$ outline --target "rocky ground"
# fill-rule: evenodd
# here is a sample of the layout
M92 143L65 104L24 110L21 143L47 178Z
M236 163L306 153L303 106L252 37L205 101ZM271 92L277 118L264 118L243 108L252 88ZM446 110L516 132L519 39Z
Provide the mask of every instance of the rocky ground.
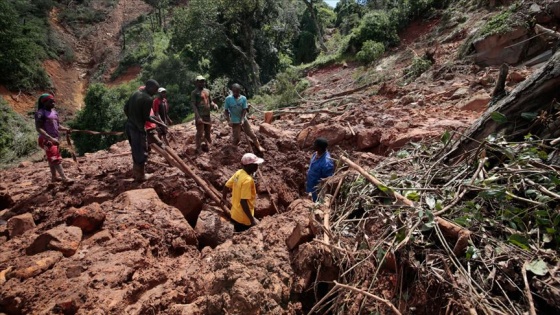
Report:
M330 281L338 279L339 271L330 261L328 248L313 240L314 229L308 215L318 207L305 199L304 180L312 142L318 135L328 138L335 159L344 153L366 168L383 160L386 154L410 142L439 137L447 130L463 130L484 111L489 100L497 68L485 68L453 61L462 37L456 38L438 47L433 68L411 84L401 84L402 70L416 54L431 48L429 39L451 34L454 30L443 27L438 19L413 26L423 31L408 35L423 38L423 45L414 45L403 35L403 44L373 69L352 64L332 66L306 73L311 86L304 92L301 106L277 112L273 123L263 123L258 103L252 124L265 149L262 176L257 177L257 217L262 219L259 225L243 233L234 233L231 225L194 181L152 151L147 169L156 175L142 184L132 181L128 142L117 143L108 150L89 154L74 161L66 159L63 164L68 174L77 180L73 185L49 185L47 162L24 162L16 168L0 170L0 312L8 314L157 314L305 314L326 294ZM241 156L252 149L245 138L239 146L229 145L230 128L216 116L213 131L214 145L197 157L193 154L194 127L192 123L174 126L172 146L195 172L218 190L238 167ZM434 312L429 290L419 287L409 299L408 306L420 314ZM520 67L512 71L508 84L515 85L535 69ZM388 271L377 288L395 287L395 273Z

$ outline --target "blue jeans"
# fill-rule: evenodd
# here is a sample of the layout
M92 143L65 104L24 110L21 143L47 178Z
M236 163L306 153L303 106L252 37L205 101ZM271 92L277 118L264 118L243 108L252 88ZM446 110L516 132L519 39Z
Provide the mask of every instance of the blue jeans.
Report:
M125 130L129 143L131 147L132 154L132 158L134 163L140 165L144 165L147 160L148 155L147 146L147 133L143 130L138 130L132 123L127 121L125 126Z

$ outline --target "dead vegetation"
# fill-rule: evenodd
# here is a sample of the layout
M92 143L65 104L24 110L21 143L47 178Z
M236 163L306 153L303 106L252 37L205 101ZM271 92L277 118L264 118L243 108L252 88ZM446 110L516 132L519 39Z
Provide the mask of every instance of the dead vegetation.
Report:
M324 192L334 192L335 197L331 203L328 247L341 274L328 293L313 309L318 312L350 313L395 312L395 307L402 312L436 313L507 314L544 313L559 309L560 283L557 279L556 249L559 243L560 214L556 211L560 198L556 188L559 169L548 162L548 154L556 154L555 149L548 146L546 141L531 139L517 143L496 139L480 143L477 151L463 157L462 161L453 165L443 164L452 140L446 135L443 142L414 144L396 153L371 170L370 174L380 177L375 184L350 169L343 168L332 178Z

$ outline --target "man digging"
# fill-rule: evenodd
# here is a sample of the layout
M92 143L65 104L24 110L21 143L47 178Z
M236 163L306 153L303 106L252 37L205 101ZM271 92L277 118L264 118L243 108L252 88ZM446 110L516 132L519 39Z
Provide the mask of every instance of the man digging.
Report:
M241 130L246 133L256 147L259 152L265 152L264 148L261 146L248 121L247 117L248 106L246 97L240 94L241 88L240 84L233 84L231 88L232 94L226 97L224 107L224 114L228 122L232 127L232 141L233 145L238 145L240 138L240 134Z
M243 167L234 174L226 183L222 192L222 197L225 202L229 188L232 190L232 203L230 215L232 220L234 221L234 228L235 232L242 232L257 224L259 222L254 217L254 211L256 200L256 188L254 180L252 176L258 169L259 165L263 163L264 160L251 153L246 153L241 160Z

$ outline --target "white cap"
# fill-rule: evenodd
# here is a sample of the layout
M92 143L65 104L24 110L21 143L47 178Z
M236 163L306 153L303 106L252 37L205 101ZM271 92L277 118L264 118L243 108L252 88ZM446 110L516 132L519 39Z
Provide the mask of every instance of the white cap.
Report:
M243 165L256 164L262 164L264 161L264 159L257 157L255 154L251 153L248 153L244 154L241 160L241 161Z
M164 92L167 90L165 88L161 87L158 89L158 93Z

